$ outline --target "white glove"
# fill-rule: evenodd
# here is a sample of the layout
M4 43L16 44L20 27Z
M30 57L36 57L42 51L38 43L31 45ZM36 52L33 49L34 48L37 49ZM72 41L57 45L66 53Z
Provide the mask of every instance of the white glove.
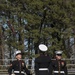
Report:
M16 75L14 73L10 75Z

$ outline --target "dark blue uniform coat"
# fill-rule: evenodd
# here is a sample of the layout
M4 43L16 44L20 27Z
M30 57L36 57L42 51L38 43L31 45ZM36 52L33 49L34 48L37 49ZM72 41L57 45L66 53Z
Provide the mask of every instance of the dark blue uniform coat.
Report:
M49 56L41 55L35 59L35 74L38 75L51 75L51 60ZM44 68L45 69L49 69L47 70L39 70L42 68L43 69Z
M56 59L52 61L52 65L53 73L55 75L69 75L67 74L68 72L67 71L66 62L62 60L56 60ZM60 72L64 72L65 73L60 73ZM56 73L57 72L59 73Z
M27 75L30 75L30 71L27 69L25 64L23 60L16 60L12 62L8 70L9 75L13 74L12 73L13 70L15 74L16 75L23 75L25 74L20 72L26 72ZM15 73L15 71L18 71L20 73Z

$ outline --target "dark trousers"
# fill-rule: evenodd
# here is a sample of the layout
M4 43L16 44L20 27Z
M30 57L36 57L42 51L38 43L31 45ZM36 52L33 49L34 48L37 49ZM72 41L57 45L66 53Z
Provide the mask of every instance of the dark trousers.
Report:
M63 73L59 73L61 74L57 73L52 74L55 75L66 75Z
M39 71L39 75L49 75L49 74L48 70L44 71Z
M15 73L15 75L25 75L23 74Z

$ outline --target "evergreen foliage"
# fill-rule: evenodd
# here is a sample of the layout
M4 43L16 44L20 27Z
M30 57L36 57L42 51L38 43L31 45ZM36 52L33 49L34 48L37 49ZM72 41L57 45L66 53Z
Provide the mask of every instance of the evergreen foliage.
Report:
M23 51L24 53L24 51L28 52L25 54L29 55L38 54L39 52L38 45L41 43L43 43L47 45L48 47L48 52L53 55L55 50L63 50L66 57L70 57L71 56L70 54L72 51L72 46L69 44L75 43L69 43L71 38L75 38L75 13L75 0L0 0L0 21L3 28L3 36L5 43L9 46L11 51L10 50L10 54L12 50L19 49ZM7 25L6 27L4 26L5 24ZM12 48L14 49L11 49Z

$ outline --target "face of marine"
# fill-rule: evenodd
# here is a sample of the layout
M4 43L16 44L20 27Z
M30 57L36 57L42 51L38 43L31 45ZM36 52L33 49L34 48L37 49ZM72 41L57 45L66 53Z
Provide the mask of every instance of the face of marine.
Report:
M23 55L20 54L16 55L16 59L21 60L22 56Z
M56 59L59 60L63 57L60 55L56 55Z

